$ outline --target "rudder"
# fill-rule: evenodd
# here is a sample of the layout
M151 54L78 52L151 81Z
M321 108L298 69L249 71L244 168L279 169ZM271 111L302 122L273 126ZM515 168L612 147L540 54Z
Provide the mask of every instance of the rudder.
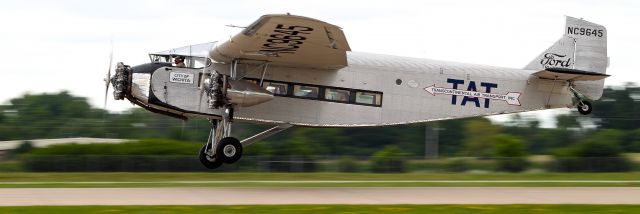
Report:
M601 73L605 73L608 66L607 47L607 31L604 26L583 20L567 16L566 19L565 33L556 43L528 64L524 69L540 71L549 68L566 68ZM604 84L604 79L599 81L575 82L575 88L589 98L595 100L601 97Z

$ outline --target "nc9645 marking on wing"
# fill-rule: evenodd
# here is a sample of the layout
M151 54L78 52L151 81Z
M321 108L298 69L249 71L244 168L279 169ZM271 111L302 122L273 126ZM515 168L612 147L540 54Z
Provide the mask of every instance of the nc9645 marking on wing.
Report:
M260 51L276 53L276 54L283 53L292 54L296 52L301 46L307 38L304 36L314 30L314 29L310 27L300 26L286 26L282 24L278 24L263 45Z

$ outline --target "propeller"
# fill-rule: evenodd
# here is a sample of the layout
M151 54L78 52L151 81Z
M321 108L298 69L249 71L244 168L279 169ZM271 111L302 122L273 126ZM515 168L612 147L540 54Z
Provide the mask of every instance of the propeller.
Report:
M103 108L104 108L106 112L107 100L107 99L110 82L112 65L113 57L113 42L111 42L111 49L109 57L109 66L108 71L105 78L104 79L105 85L104 104Z
M105 83L105 90L104 99L103 110L104 108L103 117L103 123L107 122L106 121L106 118L108 114L108 112L106 108L107 106L107 99L110 82L111 73L113 57L113 40L111 40L110 44L111 48L110 46L109 62L109 66L108 71L105 78L103 79Z

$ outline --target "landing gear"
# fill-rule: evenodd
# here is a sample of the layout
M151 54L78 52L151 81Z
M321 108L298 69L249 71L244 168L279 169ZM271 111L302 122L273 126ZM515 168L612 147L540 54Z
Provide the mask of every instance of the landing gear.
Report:
M220 167L222 163L226 163L230 164L236 162L242 157L243 147L238 139L231 137L230 138L233 113L233 108L230 107L225 110L225 114L222 120L210 119L211 126L211 130L206 144L200 149L199 159L204 166L210 169L214 169Z
M199 152L199 159L202 164L207 168L211 169L215 169L221 166L223 162L218 157L217 159L215 155L211 155L206 151L208 151L207 147L210 145L207 144L203 145Z
M569 89L573 94L574 99L574 103L576 106L579 113L583 115L587 115L591 113L593 109L593 106L591 102L585 97L580 93L576 90L575 91L573 82L569 82Z
M219 167L224 163L229 164L235 163L242 157L243 149L247 146L292 127L294 126L290 124L280 124L257 134L242 141L230 136L230 122L225 120L221 121L217 120L211 120L212 129L210 133L208 142L200 149L199 156L200 162L206 167L210 169L215 169Z
M231 137L227 137L219 141L217 145L216 153L212 155L211 152L213 150L210 144L205 144L200 150L199 155L199 159L202 164L207 168L211 169L215 169L219 167L224 163L230 164L234 163L240 159L242 155L243 148L241 143L235 138Z
M593 108L592 109L592 105L589 101L583 100L584 101L580 101L580 102L577 106L577 108L580 114L585 115L586 115L590 114Z
M240 159L242 155L243 149L243 147L239 140L235 138L231 137L225 137L218 143L216 153L219 158L225 163L229 164L234 163Z

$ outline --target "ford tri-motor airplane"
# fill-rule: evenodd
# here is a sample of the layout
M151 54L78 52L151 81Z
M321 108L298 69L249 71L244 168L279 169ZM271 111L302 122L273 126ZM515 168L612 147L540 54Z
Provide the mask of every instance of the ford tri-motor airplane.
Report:
M264 15L227 41L200 44L149 54L152 62L132 67L117 62L115 75L107 79L113 86L115 100L126 99L150 111L183 119L192 118L205 118L211 122L211 131L207 142L200 151L200 161L208 168L217 168L223 163L233 163L240 159L244 147L293 126L336 127L382 126L511 113L555 108L576 107L581 114L589 114L592 109L591 101L601 98L608 65L607 48L607 32L604 26L567 16L563 36L553 45L521 69L506 68L375 54L352 52L341 27L311 18L287 15ZM274 127L242 141L230 136L233 121L244 121L270 124Z

